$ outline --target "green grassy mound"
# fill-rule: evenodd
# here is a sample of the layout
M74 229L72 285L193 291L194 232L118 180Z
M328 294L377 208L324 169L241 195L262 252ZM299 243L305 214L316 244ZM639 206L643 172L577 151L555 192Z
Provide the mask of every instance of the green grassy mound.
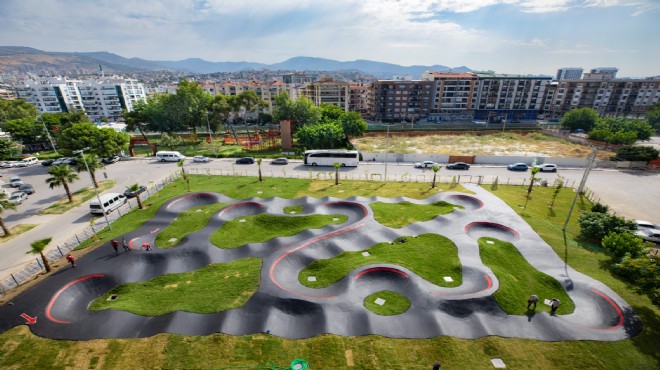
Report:
M175 220L158 234L155 240L155 245L160 248L168 248L177 245L186 235L197 232L207 225L213 215L228 204L223 203L217 203L213 204L200 206L181 213Z
M299 280L303 285L313 288L324 288L338 281L351 271L363 265L379 263L395 264L407 268L430 282L439 286L452 287L458 286L462 283L461 266L456 245L451 241L443 236L436 234L421 234L417 238L409 237L403 237L396 240L394 244L386 243L379 243L366 250L370 255L365 257L361 252L345 252L329 259L317 260L313 262L301 271L299 275ZM446 282L442 277L451 276L454 282ZM308 281L308 276L315 276L317 281ZM398 242L405 239L404 243Z
M283 212L286 214L299 213L303 212L304 210L304 206L300 205L295 205L297 206L288 206L284 207Z
M384 226L395 228L400 228L416 222L428 221L438 216L453 212L454 207L464 208L443 201L439 201L428 205L422 205L414 204L409 202L393 203L375 202L370 204L371 209L373 210L375 219Z
M404 296L396 292L384 290L384 291L377 292L368 296L364 299L364 306L369 310L379 315L388 316L401 314L407 311L411 304L411 302ZM381 305L374 302L379 298L386 301Z
M199 269L185 273L165 274L146 281L123 285L112 289L89 305L91 310L113 309L127 311L135 314L147 316L159 316L178 310L195 313L205 314L218 312L240 307L245 304L258 288L260 281L260 272L262 261L258 258L244 258L233 262L208 265ZM107 300L112 295L118 295L116 299L112 301Z
M537 294L540 300L535 312L550 311L550 307L542 303L544 299L558 298L561 302L561 306L558 310L557 314L568 314L573 312L575 307L573 302L564 289L556 279L537 270L527 262L513 244L490 238L479 238L479 244L481 258L484 264L492 269L500 283L500 288L493 296L506 313L514 315L527 314L527 299L532 294ZM495 244L487 244L489 240Z
M308 229L316 229L331 225L341 224L347 221L348 217L344 215L319 215L297 216L280 216L265 214L241 217L224 223L221 228L211 234L210 240L215 246L225 249L236 248L249 243L265 242L274 238L294 235Z

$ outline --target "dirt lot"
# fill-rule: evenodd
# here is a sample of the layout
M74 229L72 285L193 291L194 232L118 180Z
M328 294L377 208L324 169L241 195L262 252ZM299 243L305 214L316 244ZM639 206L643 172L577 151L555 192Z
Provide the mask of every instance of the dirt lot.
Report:
M565 157L579 158L588 156L591 151L589 147L538 133L524 134L502 133L491 135L439 135L417 136L410 137L406 136L396 136L396 133L390 133L389 142L389 153L413 154L417 153L463 155L501 155L524 156ZM387 148L387 140L385 136L365 137L352 140L359 150L367 152L385 152ZM615 153L603 151L599 151L598 159L607 159Z

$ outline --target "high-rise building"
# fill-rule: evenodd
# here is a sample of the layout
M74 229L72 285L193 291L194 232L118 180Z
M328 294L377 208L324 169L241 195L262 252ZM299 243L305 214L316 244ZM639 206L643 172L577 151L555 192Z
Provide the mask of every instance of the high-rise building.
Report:
M618 68L612 67L601 67L597 68L590 69L590 73L595 74L602 74L606 75L609 79L613 79L616 78L616 74L618 73Z
M320 81L307 84L302 88L298 89L298 94L305 96L312 100L315 105L319 106L322 104L330 104L338 106L347 112L349 108L349 82L338 82L331 79L325 79Z
M557 69L556 80L573 80L580 79L584 70L581 68L570 67L567 67L563 68Z

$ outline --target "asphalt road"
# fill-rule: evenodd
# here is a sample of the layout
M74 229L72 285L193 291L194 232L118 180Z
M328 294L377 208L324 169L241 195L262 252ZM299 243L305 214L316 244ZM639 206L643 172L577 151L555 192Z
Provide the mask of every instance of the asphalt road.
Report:
M39 224L36 228L18 237L0 245L0 276L12 266L31 260L35 257L26 254L30 243L41 238L53 237L49 247L53 249L89 225L90 216L87 203L62 215L38 215L39 210L66 196L62 187L50 189L45 182L48 167L37 165L31 167L2 169L3 180L8 181L9 177L18 175L27 183L32 184L37 192L15 210L3 211L2 216L9 227L19 224ZM615 213L632 219L641 219L660 224L660 173L647 171L627 171L611 169L594 169L586 184L603 203L609 205ZM98 180L108 178L116 180L116 185L110 192L123 192L126 187L136 182L142 185L158 182L178 170L176 163L162 163L151 160L140 159L120 162L110 165L97 173ZM500 184L529 178L529 172L512 172L501 166L473 166L467 171L455 171L443 169L438 173L444 181L455 175L491 178L498 176ZM233 159L216 159L208 163L194 163L190 160L186 161L185 168L192 172L233 173L256 176L258 171L257 165L236 165ZM320 172L328 176L335 170L331 167L309 167L302 165L301 161L292 161L287 165L271 165L267 159L261 164L264 176L285 174L308 179L310 170L314 173ZM401 164L389 163L387 167L387 177L391 181L405 176L420 181L430 181L433 171L414 168L412 164ZM362 163L358 168L341 168L342 178L346 175L354 179L369 177L379 174L375 179L382 178L386 168L383 163ZM539 173L539 177L547 179L550 184L559 174L569 182L580 183L584 168L560 168L559 173ZM80 179L72 184L72 192L92 184L87 173L80 173ZM3 188L11 189L5 184Z

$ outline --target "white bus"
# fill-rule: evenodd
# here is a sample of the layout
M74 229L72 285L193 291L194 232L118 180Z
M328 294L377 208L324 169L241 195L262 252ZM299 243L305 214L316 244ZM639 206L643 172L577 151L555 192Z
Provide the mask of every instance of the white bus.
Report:
M90 202L90 212L93 214L106 214L120 207L126 203L126 199L124 195L120 193L107 193L99 196L99 199L95 198Z
M304 152L304 164L314 166L332 166L336 163L340 163L342 167L354 167L358 166L359 160L359 155L358 151L342 150L309 150Z

